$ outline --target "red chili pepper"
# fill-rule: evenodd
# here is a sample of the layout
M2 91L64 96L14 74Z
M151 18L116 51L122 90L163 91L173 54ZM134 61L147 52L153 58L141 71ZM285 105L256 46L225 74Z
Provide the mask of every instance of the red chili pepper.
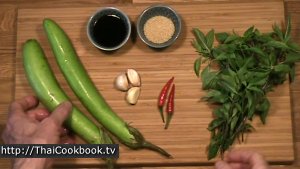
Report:
M175 84L173 84L173 85L170 92L168 99L166 110L167 117L166 122L165 129L167 129L171 120L172 117L174 113L174 106L175 90Z
M172 77L165 85L162 89L159 96L158 103L158 108L160 112L161 116L163 122L165 122L163 112L163 107L167 98L167 95L170 87L174 79L174 77Z

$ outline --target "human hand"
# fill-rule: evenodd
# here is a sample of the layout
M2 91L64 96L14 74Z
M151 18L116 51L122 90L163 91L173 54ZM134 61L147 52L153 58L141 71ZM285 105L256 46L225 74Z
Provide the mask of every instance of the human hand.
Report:
M224 161L220 161L216 162L215 167L217 169L267 169L269 168L267 163L264 159L263 156L258 153L251 151L230 151L226 156Z
M46 109L42 108L36 108L39 103L36 97L32 96L28 96L12 103L9 108L8 118L6 127L2 135L3 141L7 144L55 144L60 143L60 139L64 130L61 126L66 118L67 118L72 108L71 102L65 102L60 105L50 114ZM19 159L15 159L13 167L18 169L29 168L33 169L37 168L41 169L49 166L50 162L49 160L39 158L25 159ZM71 138L68 142L72 142Z

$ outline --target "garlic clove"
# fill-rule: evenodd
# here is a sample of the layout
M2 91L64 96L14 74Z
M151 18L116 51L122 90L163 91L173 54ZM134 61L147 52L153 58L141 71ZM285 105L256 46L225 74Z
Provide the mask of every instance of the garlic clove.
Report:
M135 105L137 102L140 95L141 89L140 87L133 87L131 88L127 91L126 100L129 104Z
M123 74L119 74L115 79L115 81L114 85L115 83L115 88L122 91L127 91L129 89L129 85L127 77L125 73L121 73Z
M133 69L127 69L127 76L130 84L135 87L140 87L141 85L141 79L137 71Z

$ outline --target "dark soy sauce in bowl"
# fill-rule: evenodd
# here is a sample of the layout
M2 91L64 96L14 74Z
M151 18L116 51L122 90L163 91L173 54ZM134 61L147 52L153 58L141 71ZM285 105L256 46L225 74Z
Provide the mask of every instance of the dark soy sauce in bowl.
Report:
M126 23L119 17L115 15L106 15L99 18L99 19L95 24L93 35L97 43L102 46L108 48L114 47L120 45L126 38L127 32L128 34L128 30L126 27Z
M131 23L129 18L125 13L118 9L113 7L106 7L95 12L90 18L87 25L87 34L90 41L93 45L99 49L106 51L112 51L116 50L120 48L127 42L130 37L131 33Z

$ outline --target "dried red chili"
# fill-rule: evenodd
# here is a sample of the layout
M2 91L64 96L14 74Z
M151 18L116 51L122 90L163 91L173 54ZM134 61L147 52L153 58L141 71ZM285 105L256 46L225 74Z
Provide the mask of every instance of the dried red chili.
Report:
M174 77L173 77L170 79L169 80L162 89L159 96L158 101L158 108L160 112L163 123L164 121L165 123L163 111L163 107L167 98L167 95L170 87L174 79Z
M167 104L166 109L166 114L167 116L165 128L166 129L168 128L169 124L174 113L174 106L175 90L175 84L173 84L169 95Z

